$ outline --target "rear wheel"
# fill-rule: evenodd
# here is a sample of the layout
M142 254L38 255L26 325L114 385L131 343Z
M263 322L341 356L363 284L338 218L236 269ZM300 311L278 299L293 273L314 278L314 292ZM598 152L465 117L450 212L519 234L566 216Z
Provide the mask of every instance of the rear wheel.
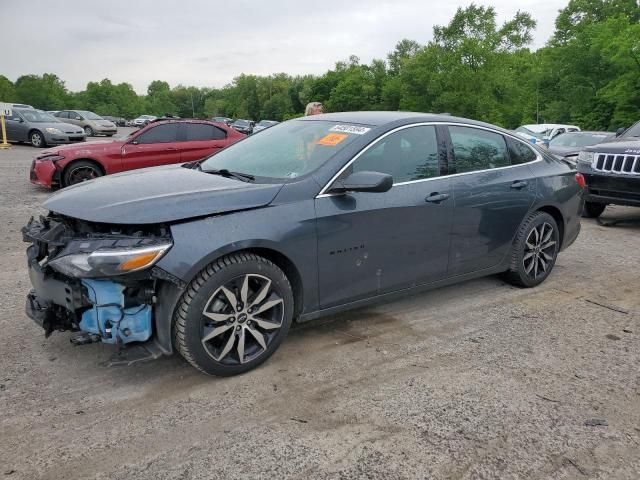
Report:
M46 143L44 135L39 131L35 130L30 133L29 138L31 145L37 148L42 148L46 147Z
M201 371L210 375L227 376L243 373L258 366L273 354L287 334L292 321L294 305L293 294L289 281L281 269L265 258L249 253L238 253L221 258L202 270L190 284L180 301L174 315L174 338L177 349L186 360Z
M606 204L600 203L589 202L585 202L583 209L582 215L587 218L596 218L600 216L604 211L606 207Z
M72 163L66 167L63 176L63 186L68 186L97 178L103 175L102 170L94 163L90 161L83 160Z
M520 226L512 247L511 264L510 269L505 274L505 280L515 285L523 287L534 287L543 282L549 275L554 267L559 249L559 231L556 222L552 216L547 213L538 211L527 216Z

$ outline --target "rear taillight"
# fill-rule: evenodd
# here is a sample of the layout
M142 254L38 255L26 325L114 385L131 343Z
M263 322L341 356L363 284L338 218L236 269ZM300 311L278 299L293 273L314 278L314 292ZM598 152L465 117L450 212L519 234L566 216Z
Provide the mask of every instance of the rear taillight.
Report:
M575 176L576 181L581 188L584 189L586 188L586 181L584 177L581 173L576 173Z

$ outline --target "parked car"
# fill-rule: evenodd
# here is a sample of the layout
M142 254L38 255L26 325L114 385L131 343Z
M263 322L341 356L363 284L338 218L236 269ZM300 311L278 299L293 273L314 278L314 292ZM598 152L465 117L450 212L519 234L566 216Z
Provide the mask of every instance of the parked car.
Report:
M253 133L256 133L279 123L279 122L271 120L261 120L261 121L257 123L253 129Z
M253 122L249 120L242 119L238 119L230 126L240 132L246 135L249 135L253 133Z
M584 177L586 182L584 216L594 218L599 217L604 211L608 204L640 207L640 140L631 135L584 148L578 156L577 169Z
M26 303L27 314L46 331L75 330L74 343L103 342L120 345L143 341L153 352L180 352L188 362L207 374L234 375L257 367L279 348L294 318L301 322L400 295L502 272L506 280L521 287L534 287L549 277L559 252L573 243L579 233L582 204L581 176L565 163L538 150L516 135L491 125L455 117L403 112L359 112L318 115L284 122L246 139L200 162L155 168L94 180L57 193L43 204L50 215L30 222L23 230L33 288Z
M107 116L102 116L102 118L111 122L115 124L116 126L123 127L127 126L127 121L123 117Z
M64 187L105 175L147 167L195 161L218 151L245 137L231 128L221 126L207 121L182 120L152 123L122 139L89 142L79 147L70 146L47 150L36 156L31 166L30 177L31 182L49 188Z
M32 108L12 108L12 115L6 117L6 132L8 141L17 142L27 142L36 147L43 147L50 145L66 144L80 142L84 142L86 135L82 129L74 125L67 123L63 123L48 113L41 110L37 110Z
M223 123L229 126L231 126L233 122L234 121L230 118L226 117L218 117L220 116L211 118L211 121L214 122L218 122Z
M597 144L602 143L615 138L615 134L610 132L596 131L582 131L578 132L571 132L558 135L550 141L548 149L550 153L575 165L577 160L578 155L584 147Z
M579 127L571 125L553 124L532 124L520 126L515 131L515 132L532 143L543 147L547 147L552 139L561 134L569 132L575 132L580 131Z
M157 117L156 116L148 115L141 115L132 121L133 125L138 127L141 128L145 126L151 121L156 119Z
M87 136L101 135L112 136L117 132L117 128L115 124L110 121L104 119L93 112L80 110L63 110L56 113L55 116L65 122L74 124L82 127Z

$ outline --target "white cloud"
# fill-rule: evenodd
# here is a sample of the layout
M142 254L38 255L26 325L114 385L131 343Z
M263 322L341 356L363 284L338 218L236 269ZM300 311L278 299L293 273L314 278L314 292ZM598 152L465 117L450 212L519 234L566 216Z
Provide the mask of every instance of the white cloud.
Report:
M154 0L132 1L114 0L100 5L89 2L62 3L45 0L2 0L3 34L5 48L10 43L11 56L4 56L2 73L13 80L22 74L52 72L60 76L71 90L83 90L87 82L108 78L115 82L130 82L140 94L153 79L167 80L171 85L222 86L241 73L267 74L281 72L294 74L323 73L337 62L355 53L364 63L374 58L384 58L400 39L409 38L424 44L431 40L433 25L447 24L459 6L467 6L470 2L451 3L431 0L354 0L324 5L309 2L289 0L217 2L204 0ZM519 10L530 12L538 23L533 46L541 47L551 35L557 11L566 5L567 0L475 1L496 8L499 23L511 17Z

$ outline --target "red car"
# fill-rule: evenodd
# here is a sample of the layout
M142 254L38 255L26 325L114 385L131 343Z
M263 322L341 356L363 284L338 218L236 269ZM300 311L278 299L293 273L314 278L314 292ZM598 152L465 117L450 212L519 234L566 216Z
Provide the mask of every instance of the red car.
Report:
M141 168L194 161L206 157L242 139L246 136L224 124L200 120L168 120L151 123L141 130L132 133L124 139L97 141L62 146L49 149L42 152L33 160L30 173L30 182L50 188L64 187L105 175Z

